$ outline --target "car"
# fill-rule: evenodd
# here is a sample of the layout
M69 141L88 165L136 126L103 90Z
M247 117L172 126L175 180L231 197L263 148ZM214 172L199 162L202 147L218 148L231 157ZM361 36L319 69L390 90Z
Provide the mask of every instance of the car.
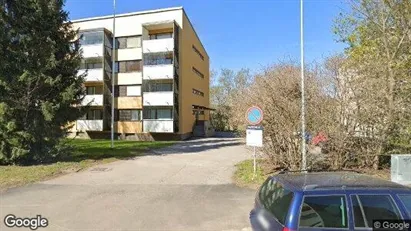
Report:
M392 219L407 220L411 219L411 188L406 186L354 172L343 171L335 172L305 172L284 172L268 177L256 193L254 208L250 212L251 228L255 231L266 230L285 231L308 230L312 231L317 230L372 230L374 220L381 219Z

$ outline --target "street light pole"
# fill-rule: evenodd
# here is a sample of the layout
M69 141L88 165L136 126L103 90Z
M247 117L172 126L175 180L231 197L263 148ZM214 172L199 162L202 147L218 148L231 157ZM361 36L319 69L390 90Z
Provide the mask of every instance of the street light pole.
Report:
M301 147L302 155L302 164L301 168L302 170L306 170L306 142L305 138L306 133L305 122L305 92L304 79L305 81L304 74L304 41L303 37L304 27L303 22L304 24L303 17L303 0L300 0L300 43L301 71L301 117L302 149Z
M116 0L113 0L113 29L112 34L113 38L112 39L112 86L111 97L112 101L111 106L111 148L114 148L114 106L115 102L114 98L115 82L114 80L115 76L115 31L115 24L116 4Z

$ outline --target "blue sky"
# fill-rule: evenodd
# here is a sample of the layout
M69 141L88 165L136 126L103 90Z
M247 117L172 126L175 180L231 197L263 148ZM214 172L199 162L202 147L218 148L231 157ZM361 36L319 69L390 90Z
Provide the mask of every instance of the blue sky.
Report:
M300 17L299 0L183 0L117 0L117 13L123 13L168 7L183 6L201 39L210 57L211 68L215 70L226 68L237 70L241 68L249 68L254 71L285 58L299 61L300 47ZM305 56L306 62L318 61L334 53L343 51L344 45L335 41L336 37L332 32L333 21L338 14L348 7L340 0L305 0L304 5L305 14L304 18L305 22ZM75 19L113 14L112 0L66 0L66 9L70 14L70 19Z

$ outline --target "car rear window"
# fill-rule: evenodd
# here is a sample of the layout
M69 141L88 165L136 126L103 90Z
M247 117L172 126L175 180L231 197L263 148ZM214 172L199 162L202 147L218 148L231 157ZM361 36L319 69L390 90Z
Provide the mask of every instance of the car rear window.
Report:
M305 196L303 204L300 213L299 226L300 228L309 227L341 228L348 228L347 209L346 204L346 200L344 195L333 195L331 196Z
M372 228L373 220L384 219L392 219L394 220L401 219L399 212L393 200L390 195L352 195L351 198L353 206L354 219L355 227L365 227Z
M408 215L411 216L411 195L398 195L398 196L406 208L407 210Z
M284 225L293 196L293 192L290 191L284 188L280 183L276 182L274 178L269 178L262 186L259 193L259 198L260 202L266 210L270 212L280 223Z

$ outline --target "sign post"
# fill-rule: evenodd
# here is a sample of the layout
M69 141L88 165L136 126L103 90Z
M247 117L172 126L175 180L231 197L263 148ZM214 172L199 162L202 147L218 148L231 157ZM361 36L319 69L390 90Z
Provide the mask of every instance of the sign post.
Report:
M259 125L262 121L263 117L263 112L259 107L255 106L248 108L246 115L247 120L250 125L247 126L246 133L246 145L254 147L253 148L253 180L256 175L256 147L262 147L263 145L263 127Z

